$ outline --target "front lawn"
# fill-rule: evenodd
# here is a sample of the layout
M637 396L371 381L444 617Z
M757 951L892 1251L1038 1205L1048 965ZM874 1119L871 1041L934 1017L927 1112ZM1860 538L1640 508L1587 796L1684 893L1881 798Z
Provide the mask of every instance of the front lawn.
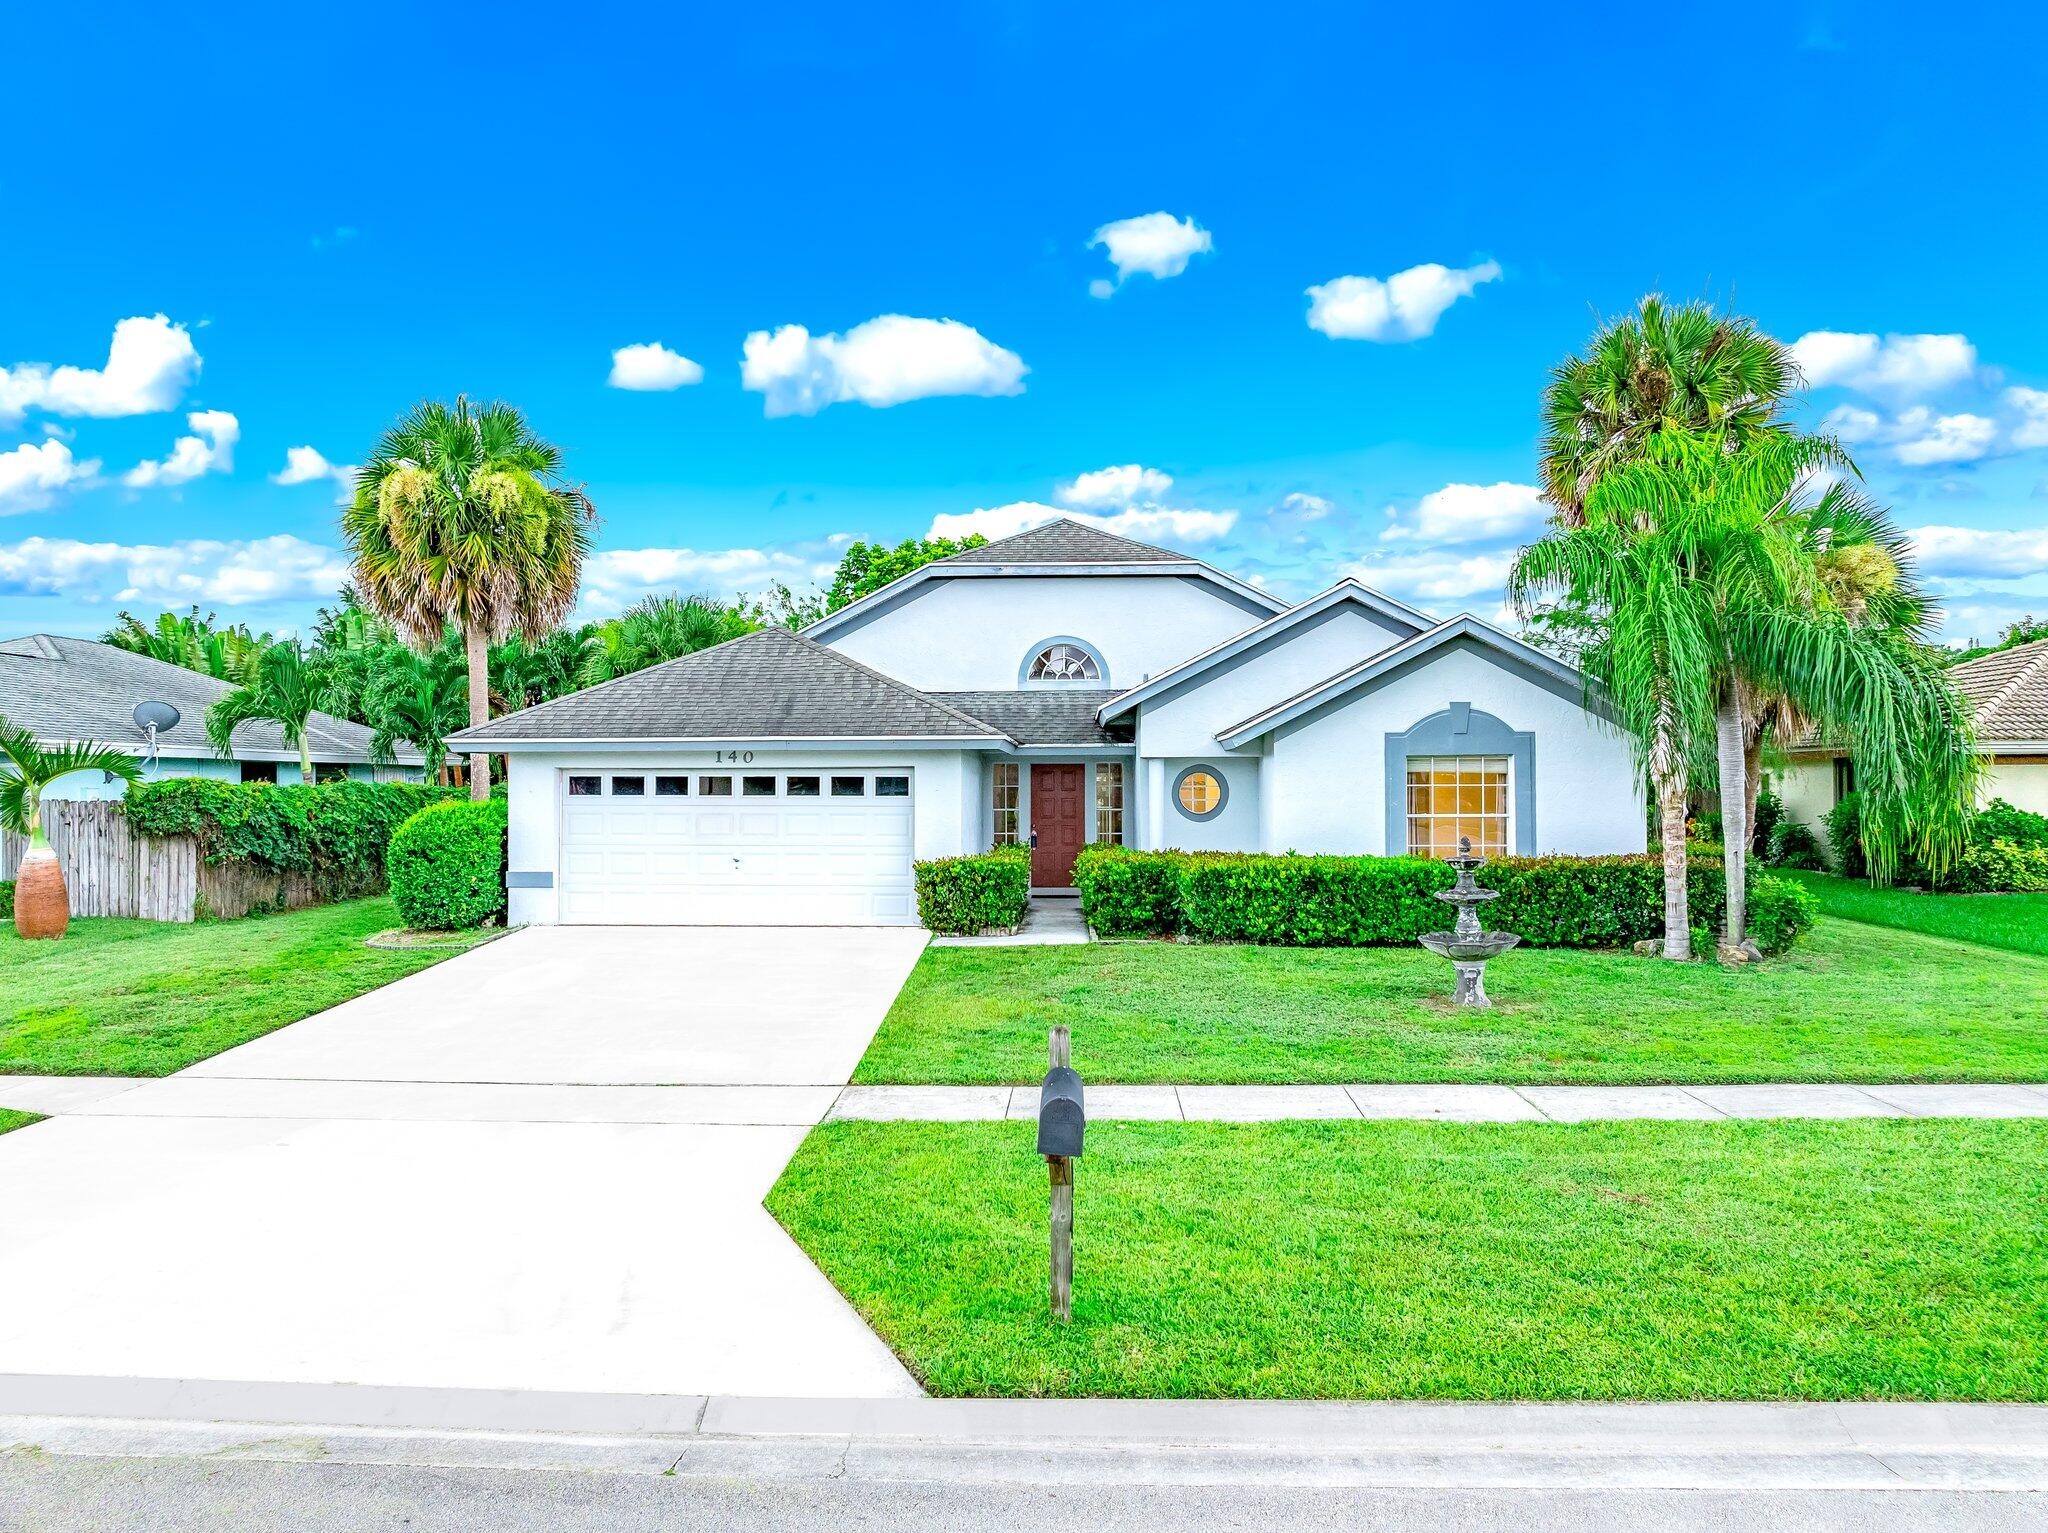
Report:
M363 946L364 937L402 924L389 898L373 898L239 920L181 925L112 918L74 920L65 939L24 942L9 927L0 933L0 1074L158 1076L171 1072L438 962L454 949L380 950Z
M12 1110L0 1109L0 1135L43 1120L40 1115Z
M1077 1172L1074 1323L1059 1328L1046 1317L1046 1173L1025 1123L831 1123L810 1136L769 1197L769 1208L932 1392L953 1395L1530 1399L2045 1399L2048 1390L2048 1121L1636 1122L1575 1126L1324 1122L1253 1125L1105 1123L1092 1128Z
M862 1083L1018 1083L1043 1076L1048 1025L1069 1025L1076 1068L1092 1083L1354 1082L1691 1083L1762 1081L2040 1081L2048 1078L2048 959L1841 920L1824 919L1794 953L1756 966L1677 965L1624 953L1516 950L1489 965L1492 1012L1461 1012L1449 1006L1450 964L1417 948L1309 949L1140 943L1050 947L933 948L926 951L854 1075Z
M2048 893L1978 895L1911 893L1827 874L1772 869L1773 873L1797 879L1820 898L1822 910L1828 915L2021 952L2048 955Z

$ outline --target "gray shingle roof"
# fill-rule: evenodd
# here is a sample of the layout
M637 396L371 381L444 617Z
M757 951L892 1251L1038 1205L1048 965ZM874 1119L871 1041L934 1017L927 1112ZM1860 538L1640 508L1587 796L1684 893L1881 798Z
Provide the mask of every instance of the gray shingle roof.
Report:
M934 567L953 565L1008 565L1094 563L1119 564L1192 562L1189 555L1119 537L1071 519L1062 518L934 562Z
M45 635L0 641L0 714L46 741L90 740L108 746L142 748L144 738L132 719L136 704L149 700L167 701L181 712L180 723L158 736L161 754L192 758L213 758L204 727L205 710L233 689L230 684L188 669L91 640ZM371 731L361 725L317 712L309 722L309 741L315 762L366 763L370 756ZM299 752L285 743L280 726L265 720L241 725L234 734L234 756L239 759L297 761ZM416 751L400 748L399 760L416 765L422 759Z
M1972 704L1980 737L1987 741L2048 741L2048 638L1988 654L1955 666L1951 675Z
M1044 688L1006 691L934 692L928 695L974 717L983 719L1021 745L1097 745L1121 743L1096 721L1096 712L1117 693L1111 690Z
M1000 730L784 628L769 628L498 719L450 739L456 749L518 741L910 737L1003 739Z

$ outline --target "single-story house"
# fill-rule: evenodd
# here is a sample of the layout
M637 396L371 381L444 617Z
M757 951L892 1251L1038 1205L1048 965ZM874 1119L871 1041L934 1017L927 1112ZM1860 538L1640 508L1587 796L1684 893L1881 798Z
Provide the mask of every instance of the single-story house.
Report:
M772 628L504 717L454 737L452 749L501 751L508 761L510 918L513 923L916 924L911 861L1029 844L1036 888L1067 890L1083 844L1350 853L1452 852L1462 835L1486 853L1623 853L1643 850L1647 818L1631 749L1569 666L1468 614L1441 621L1350 580L1291 605L1203 561L1069 521L1056 521L925 566L797 633Z
M1986 763L1983 800L2001 799L2032 813L2048 814L2048 640L2037 640L1957 664L1949 674L1971 708ZM1787 763L1769 774L1789 816L1825 838L1825 815L1856 786L1853 764L1846 748L1808 738L1787 751Z
M0 716L32 732L43 745L86 740L137 756L145 782L174 777L203 777L235 782L300 782L299 751L285 742L280 725L256 720L236 728L231 756L216 756L205 734L205 710L235 689L231 684L189 669L92 640L38 634L0 642ZM395 763L379 766L371 762L371 731L358 723L315 712L308 725L316 778L420 781L424 760L417 750L401 746ZM126 793L123 781L95 771L59 778L44 796L54 799L116 798ZM177 712L177 722L150 734L137 720L138 705L164 702Z

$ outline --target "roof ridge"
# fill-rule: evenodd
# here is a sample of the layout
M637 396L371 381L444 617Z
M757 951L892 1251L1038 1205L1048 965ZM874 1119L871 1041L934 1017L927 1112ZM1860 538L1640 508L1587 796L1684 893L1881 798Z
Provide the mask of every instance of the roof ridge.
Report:
M979 553L1057 527L1066 526L1152 553L1164 554L1173 558L1197 562L1182 551L1148 543L1116 533L1072 514L1063 513L997 539L991 539L973 549L966 549L931 563L938 564L949 563L969 553Z

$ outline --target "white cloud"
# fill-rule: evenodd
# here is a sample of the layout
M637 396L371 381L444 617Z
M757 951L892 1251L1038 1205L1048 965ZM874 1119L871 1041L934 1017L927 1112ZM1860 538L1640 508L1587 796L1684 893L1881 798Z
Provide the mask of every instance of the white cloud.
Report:
M840 401L886 407L917 399L945 395L1012 396L1022 392L1026 366L1019 356L993 343L971 327L949 319L934 320L887 313L845 332L814 336L801 324L750 333L744 341L743 388L763 393L766 416L810 415Z
M1190 218L1176 218L1164 210L1107 223L1097 228L1087 248L1103 247L1116 270L1116 280L1098 279L1090 284L1091 297L1108 298L1135 272L1163 280L1183 274L1192 256L1213 250L1213 235Z
M1334 338L1392 342L1410 341L1431 335L1440 316L1457 300L1472 293L1478 285L1500 279L1503 271L1496 261L1489 260L1469 268L1453 269L1434 263L1419 265L1385 278L1346 276L1306 289L1311 302L1307 321L1310 327Z
M2013 446L2021 448L2048 447L2048 391L2016 386L2005 390L2003 397L2006 404L2020 416L2020 422L2012 429L2010 440Z
M1489 486L1454 482L1422 496L1411 511L1388 507L1389 525L1381 534L1382 540L1423 540L1444 545L1524 539L1537 534L1550 514L1536 486L1502 481Z
M718 550L654 547L600 551L589 558L584 566L582 607L592 612L614 612L646 593L710 591L721 596L760 588L779 580L795 585L827 580L834 569L834 562L804 557L801 553L780 549L738 548Z
M91 481L100 467L99 460L76 460L66 442L53 437L40 444L27 443L0 454L0 515L40 510L50 505L60 491Z
M1893 423L1889 433L1893 453L1900 463L1912 466L1973 461L1989 453L1997 437L1997 423L1987 417L1965 413L1937 416L1923 406L1904 411Z
M2006 579L2048 573L2048 527L2028 530L2000 530L1934 525L1909 530L1919 565L1924 572L1936 577Z
M1420 551L1387 555L1372 555L1350 571L1366 584L1423 606L1435 602L1462 602L1477 595L1490 598L1488 605L1496 605L1513 563L1513 551L1462 554L1443 551Z
M239 438L239 422L233 414L220 410L195 411L186 418L193 434L178 438L166 460L141 462L122 477L122 483L131 487L184 484L209 472L231 472L234 447Z
M1334 502L1322 496L1303 492L1292 492L1282 497L1269 511L1269 515L1292 517L1301 522L1313 522L1325 519L1338 510Z
M1095 511L1127 506L1139 501L1155 502L1171 488L1173 479L1164 472L1135 464L1108 467L1079 475L1071 482L1055 489L1056 498L1064 505L1082 510Z
M1859 406L1843 404L1828 412L1820 424L1823 431L1851 444L1874 440L1879 437L1883 429L1882 417L1876 412Z
M97 369L30 363L0 369L0 427L16 424L30 407L65 416L122 417L174 409L202 362L185 327L160 314L122 319L114 328L105 367Z
M245 541L188 540L165 545L90 543L77 540L33 538L0 547L0 593L63 596L82 603L156 601L171 605L199 600L232 606L325 597L336 591L348 578L347 562L338 552L285 535Z
M1976 348L1961 334L1872 334L1821 331L1804 334L1792 344L1791 352L1812 387L1840 386L1875 395L1902 400L1919 397L1972 377L1976 367Z
M699 364L657 342L627 345L612 351L613 365L607 381L609 387L634 391L670 391L700 382L703 376L703 368Z
M1067 518L1122 536L1148 542L1181 543L1214 541L1227 535L1237 520L1238 512L1144 506L1128 508L1110 515L1095 515L1035 502L1025 501L963 513L943 513L935 517L927 536L958 539L977 533L993 540L1057 519Z

